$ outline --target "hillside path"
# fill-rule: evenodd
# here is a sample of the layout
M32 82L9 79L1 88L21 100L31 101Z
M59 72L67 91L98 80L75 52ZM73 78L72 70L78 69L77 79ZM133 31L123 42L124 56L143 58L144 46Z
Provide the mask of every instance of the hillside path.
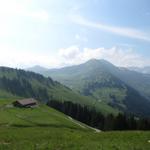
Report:
M101 131L101 130L91 127L87 125L85 125L85 126L74 120L72 117L68 116L69 119L74 123L78 125L83 128L89 128L95 131L96 133L100 133Z

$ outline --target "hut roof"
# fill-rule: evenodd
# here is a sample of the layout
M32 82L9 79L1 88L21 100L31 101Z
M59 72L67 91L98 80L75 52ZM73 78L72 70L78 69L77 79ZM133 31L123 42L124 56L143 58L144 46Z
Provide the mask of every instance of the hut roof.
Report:
M16 101L22 105L34 104L32 103L37 104L37 101L36 100L32 98L30 98L26 99L18 100Z

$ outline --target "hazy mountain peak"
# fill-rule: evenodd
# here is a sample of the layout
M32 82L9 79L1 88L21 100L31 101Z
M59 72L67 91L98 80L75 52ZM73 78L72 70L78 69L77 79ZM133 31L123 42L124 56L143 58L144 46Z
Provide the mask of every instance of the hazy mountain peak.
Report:
M40 73L44 71L48 70L48 69L39 65L35 65L35 66L28 68L25 70L32 71L38 73Z
M45 68L39 65L36 65L31 68Z
M99 64L110 65L114 65L108 61L104 59L91 59L89 60L85 63L90 64Z
M87 63L95 62L99 62L101 60L93 58L89 60L88 59Z
M84 64L83 63L84 67L89 68L105 70L105 71L107 70L111 71L109 70L114 71L118 68L117 67L113 65L113 64L106 60L102 59L92 59L88 61Z

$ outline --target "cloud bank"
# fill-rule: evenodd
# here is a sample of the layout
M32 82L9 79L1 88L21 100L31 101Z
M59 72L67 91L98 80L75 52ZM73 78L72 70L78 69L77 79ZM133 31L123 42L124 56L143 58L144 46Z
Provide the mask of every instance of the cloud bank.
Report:
M51 68L68 66L73 65L75 65L83 63L89 60L94 58L97 59L104 59L114 64L114 65L126 67L132 66L136 66L140 67L150 65L150 60L136 53L134 50L130 49L125 49L117 47L108 48L104 48L102 47L94 49L90 48L85 48L81 49L77 46L73 46L66 48L61 48L56 55L53 55L53 56L49 53L45 53L33 51L25 50L22 51L5 45L0 45L0 54L1 52L0 59L0 65L2 66L17 67L21 68L30 67L35 65L39 65Z
M93 58L98 59L104 59L118 66L125 66L123 67L136 66L141 67L146 65L150 65L150 61L147 59L136 53L134 50L130 49L125 49L117 47L107 48L98 48L94 49L90 48L85 48L82 50L77 46L73 46L65 49L60 49L59 53L60 57L64 63L65 64L73 65L75 64L79 64L84 62L88 60Z

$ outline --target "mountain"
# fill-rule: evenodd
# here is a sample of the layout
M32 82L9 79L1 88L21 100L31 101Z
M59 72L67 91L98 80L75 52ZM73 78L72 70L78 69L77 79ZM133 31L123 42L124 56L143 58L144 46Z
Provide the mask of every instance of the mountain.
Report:
M130 67L127 69L132 70L140 73L149 74L150 74L150 66L145 66L147 67Z
M30 71L32 71L36 73L39 73L47 71L48 69L38 65L34 66L30 68L25 69L25 70Z
M123 81L130 86L136 90L142 95L148 99L150 100L150 76L149 74L145 74L134 71L132 71L128 69L127 69L122 68L118 69L114 72L115 71L111 72L121 80Z
M46 76L50 76L55 80L56 80L67 86L77 93L79 93L82 95L86 96L91 97L100 103L107 103L107 105L120 110L126 112L132 113L140 115L150 115L150 95L149 97L150 92L148 87L150 87L150 76L145 75L126 69L119 68L108 62L104 60L100 60L92 59L83 64L78 65L59 69L55 69L49 70L43 73ZM146 90L145 92L145 88L147 88Z
M100 103L91 97L82 96L78 93L73 92L72 90L56 81L54 81L49 77L47 78L39 74L27 71L9 68L4 67L0 67L0 97L8 99L10 99L18 97L18 98L23 97L33 97L38 100L43 102L46 103L50 100L63 101L70 101L74 103L78 103L82 105L85 105L89 107L95 107L96 109L105 113L117 113L117 110L116 110L109 106L104 103Z

